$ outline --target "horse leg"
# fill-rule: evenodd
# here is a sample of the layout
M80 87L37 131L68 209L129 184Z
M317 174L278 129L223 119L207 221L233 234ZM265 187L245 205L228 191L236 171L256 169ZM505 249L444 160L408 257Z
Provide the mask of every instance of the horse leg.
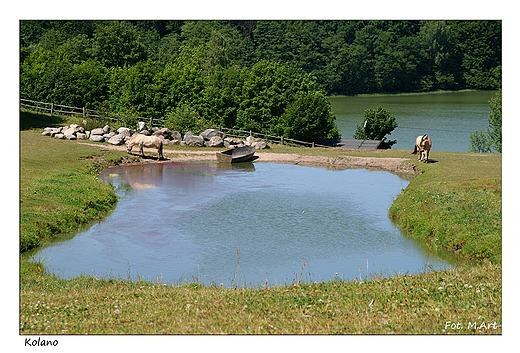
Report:
M428 163L429 161L429 150L426 150L426 161L424 162Z
M158 160L160 160L164 159L163 152L163 145L161 144L158 149Z
M140 154L143 159L145 157L143 148L143 144L141 142L140 147Z

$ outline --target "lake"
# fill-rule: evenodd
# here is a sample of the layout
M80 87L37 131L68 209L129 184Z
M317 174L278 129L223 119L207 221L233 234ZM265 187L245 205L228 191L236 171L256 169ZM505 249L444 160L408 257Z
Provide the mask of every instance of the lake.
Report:
M393 173L360 169L332 170L315 167L256 162L233 165L184 163L149 164L108 169L100 175L100 180L114 185L121 199L109 217L69 239L40 250L32 259L42 261L48 270L63 278L73 278L84 274L104 278L143 279L166 284L203 283L207 285L256 287L267 285L291 284L295 281L318 281L363 279L381 275L386 276L398 273L417 273L425 270L443 268L450 264L429 254L412 240L405 238L388 217L388 209L395 198L410 183Z
M392 114L396 119L398 126L386 139L398 141L392 148L413 150L415 139L418 135L428 134L432 140L432 156L435 151L468 152L470 144L470 135L477 130L487 129L488 123L488 117L491 110L488 101L495 96L496 91L463 91L459 92L401 95L375 95L344 97L331 97L332 109L343 138L353 138L357 126L364 122L364 110L373 109L381 106Z

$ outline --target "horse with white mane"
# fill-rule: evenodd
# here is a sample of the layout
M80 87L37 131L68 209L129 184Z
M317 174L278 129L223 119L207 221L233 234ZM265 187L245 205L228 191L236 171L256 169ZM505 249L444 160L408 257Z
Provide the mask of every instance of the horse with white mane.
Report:
M138 134L131 138L131 139L127 144L127 153L130 153L134 145L138 145L141 156L144 158L144 154L143 147L152 148L156 147L159 155L157 160L164 159L163 154L163 143L162 139L156 136L147 136L140 134Z
M432 144L430 137L427 136L429 135L421 135L416 138L416 142L415 144L414 151L411 153L414 154L418 153L418 161L422 161L427 163L429 159L429 154Z

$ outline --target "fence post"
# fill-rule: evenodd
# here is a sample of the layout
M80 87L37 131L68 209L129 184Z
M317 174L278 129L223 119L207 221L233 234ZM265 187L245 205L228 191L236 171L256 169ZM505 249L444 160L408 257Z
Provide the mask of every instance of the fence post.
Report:
M86 109L84 106L82 109L82 114L84 120L86 117Z
M315 146L315 143L313 141L312 143L312 148L316 147Z
M54 103L51 103L51 111L50 114L52 118L53 115L54 107Z
M281 145L284 145L284 137L282 136L280 137L281 141Z
M150 117L150 129L154 128L153 127L152 123L153 119L153 117Z

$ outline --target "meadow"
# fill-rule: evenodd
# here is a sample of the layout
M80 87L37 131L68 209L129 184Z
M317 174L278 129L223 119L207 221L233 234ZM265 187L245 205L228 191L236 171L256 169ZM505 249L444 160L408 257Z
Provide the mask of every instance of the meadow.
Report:
M99 278L84 276L69 280L58 278L44 270L44 264L27 262L30 250L78 227L106 217L116 205L117 197L111 188L97 181L97 175L104 167L137 161L135 156L128 157L125 153L41 136L42 127L70 123L66 118L51 118L46 115L22 112L20 144L20 335L64 334L376 334L502 334L502 297L501 154L483 154L436 152L431 155L432 163L417 165L417 175L395 201L389 212L390 217L410 237L432 248L442 248L461 260L457 268L440 271L429 271L416 275L402 275L386 278L370 273L355 281L336 280L316 283L305 281L306 269L302 267L301 273L288 285L253 288L224 288L202 285L196 282L173 286L143 281L136 278ZM350 155L361 156L410 158L410 163L416 163L409 150L362 151L274 146L269 153L294 153L338 157Z

